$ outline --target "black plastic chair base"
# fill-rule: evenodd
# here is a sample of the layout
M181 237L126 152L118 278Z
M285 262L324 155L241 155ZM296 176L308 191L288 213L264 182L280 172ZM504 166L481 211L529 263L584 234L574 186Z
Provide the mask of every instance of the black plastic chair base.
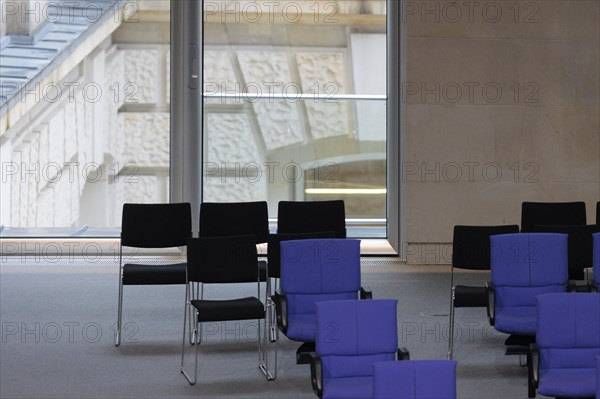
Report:
M536 336L520 335L513 334L508 337L505 341L505 345L510 347L514 346L518 347L523 346L529 348L530 344L535 343L536 341Z
M313 343L304 343L297 349L296 354L296 364L310 364L310 360L311 358L310 353L311 353L316 351L315 344Z
M536 342L536 337L534 336L515 335L511 335L505 340L505 344L507 347L505 353L507 355L527 355L529 351L530 345Z

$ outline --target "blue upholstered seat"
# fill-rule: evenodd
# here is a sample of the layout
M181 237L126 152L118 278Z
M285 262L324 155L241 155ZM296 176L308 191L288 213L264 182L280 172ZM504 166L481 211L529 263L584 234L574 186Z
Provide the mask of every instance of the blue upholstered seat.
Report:
M600 354L600 293L561 293L537 296L537 315L536 342L531 351L537 354L530 357L530 386L529 397L535 397L535 387L538 393L548 396L578 398L592 397L596 391L597 359Z
M319 397L328 398L371 398L373 390L373 363L395 360L398 347L396 307L397 300L372 300L366 301L346 300L338 301L316 302L317 333L316 338L316 354L311 360L311 371L313 388Z
M373 399L451 399L456 398L456 361L448 360L405 360L407 361L373 363Z
M286 306L284 326L280 326L285 335L292 340L303 342L315 342L315 303L321 301L334 300L357 299L361 288L360 265L360 241L343 239L309 239L307 240L294 240L281 242L281 284L282 294L285 298Z
M566 291L568 281L567 234L543 233L522 233L520 234L507 234L491 236L491 273L492 280L488 310L491 324L500 332L528 336L535 336L536 324L536 296L542 294Z

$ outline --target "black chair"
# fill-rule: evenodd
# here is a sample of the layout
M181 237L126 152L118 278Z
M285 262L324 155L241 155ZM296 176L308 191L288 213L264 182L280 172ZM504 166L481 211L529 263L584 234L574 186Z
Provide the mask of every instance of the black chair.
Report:
M346 238L345 213L344 201L340 200L335 200L331 201L307 201L303 202L285 201L280 201L278 205L278 216L277 233L309 233L327 231L334 231L334 238Z
M269 237L268 214L268 207L265 201L258 202L215 203L204 202L200 206L200 214L199 237L218 237L244 235L253 235L257 244L266 243Z
M600 201L598 201L596 205L596 225L600 226ZM600 383L599 384L600 386Z
M451 271L451 300L449 333L448 352L448 359L452 359L453 355L454 331L454 324L455 308L460 307L480 307L487 308L487 292L484 285L478 286L454 285L454 269L479 270L490 270L490 236L500 234L519 233L519 225L481 226L470 226L458 225L454 227L453 236L453 247Z
M527 233L534 232L534 225L587 225L586 214L586 207L585 202L522 202L521 225L521 232Z
M119 346L121 342L123 285L152 285L185 284L186 266L185 262L170 264L155 264L123 263L123 246L129 247L149 249L176 247L186 246L188 239L192 237L191 218L191 207L189 203L158 204L137 204L127 203L123 205L121 236L119 251L119 262L120 266L119 281L117 326L115 333L115 345Z
M197 381L198 357L198 351L201 338L201 333L194 334L195 353L194 372L193 380L184 369L187 309L192 309L195 322L195 331L200 331L200 323L207 322L217 322L229 320L258 320L258 342L259 368L268 380L274 379L268 368L265 307L259 298L260 288L260 272L256 262L257 253L254 236L234 236L230 237L197 238L191 239L188 244L187 282L186 289L186 309L184 319L181 365L181 372L192 386ZM210 300L204 298L203 284L214 284L252 283L257 283L257 296L230 299ZM262 330L260 320L264 320ZM198 290L194 285L201 286ZM200 296L195 295L199 290Z
M593 255L592 234L600 232L600 226L595 225L573 226L558 226L534 225L534 232L547 232L568 234L568 272L569 280L583 280L585 277L584 269L592 267L593 259Z
M255 245L266 244L269 236L268 215L268 206L266 201L258 201L254 202L244 202L216 203L204 202L200 206L199 237L220 237L244 235L251 235L255 237ZM261 281L266 281L266 261L258 261L261 272ZM270 293L270 287L267 283L266 293Z

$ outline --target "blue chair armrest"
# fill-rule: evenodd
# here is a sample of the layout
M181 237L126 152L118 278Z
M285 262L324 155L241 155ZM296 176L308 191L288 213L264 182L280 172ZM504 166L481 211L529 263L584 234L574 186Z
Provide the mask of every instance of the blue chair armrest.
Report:
M288 329L288 318L287 303L287 299L285 295L280 293L281 292L276 292L271 298L275 306L276 314L276 319L278 327L282 332L282 333L286 334Z

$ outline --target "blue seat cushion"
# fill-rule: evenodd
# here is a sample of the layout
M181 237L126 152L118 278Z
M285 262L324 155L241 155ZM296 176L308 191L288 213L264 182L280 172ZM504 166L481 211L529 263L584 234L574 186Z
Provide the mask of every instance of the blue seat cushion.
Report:
M288 314L288 327L286 335L289 339L302 342L315 342L316 330L316 314Z
M371 398L373 394L372 389L372 382L373 380L371 376L362 376L356 377L333 378L324 380L323 399L360 399Z
M535 306L512 306L499 309L497 309L497 312L494 326L498 331L510 334L529 335L533 336L536 332L536 319L537 315Z
M594 396L596 387L596 370L593 368L570 368L568 369L560 369L540 370L540 383L538 388L538 392L543 395L561 397L584 398Z

